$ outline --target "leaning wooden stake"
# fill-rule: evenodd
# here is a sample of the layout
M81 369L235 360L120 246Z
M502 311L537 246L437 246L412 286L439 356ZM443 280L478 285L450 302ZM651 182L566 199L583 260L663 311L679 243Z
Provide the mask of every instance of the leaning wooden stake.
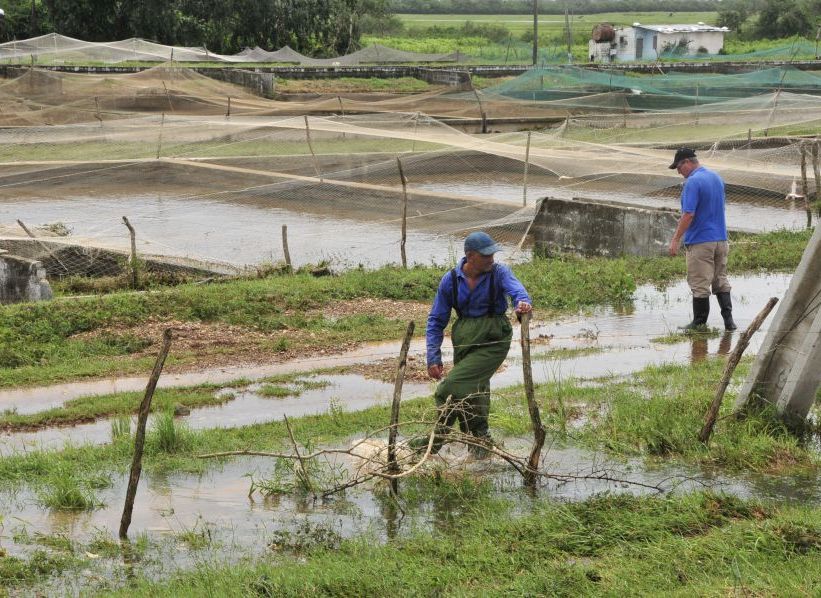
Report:
M736 346L729 357L722 377L720 381L714 398L705 417L705 422L697 438L703 443L708 443L714 427L724 394L734 371L748 345L750 340L779 300L773 296L754 319L746 330L741 335Z
M540 456L545 441L546 431L541 421L539 409L535 397L530 350L529 326L531 318L531 313L524 313L521 319L521 341L524 385L527 399L529 412L534 432L534 443L529 457L525 474L525 482L530 485L535 485L538 475Z
M146 423L155 389L171 345L172 335L171 329L166 329L163 334L163 343L147 385L144 397L140 405L136 432L134 452L124 507L119 530L119 537L125 540L130 525L136 492L141 473L142 459L145 437Z
M529 170L529 158L531 142L531 136L532 132L528 131L527 137L524 168L523 179L523 206L524 208L527 204L528 172Z
M402 164L400 159L397 155L397 162L403 193L402 213L401 236L400 248L401 258L403 268L407 269L406 243L407 229L407 209L408 205L407 186L407 180L404 174Z
M395 382L391 413L388 446L388 469L391 474L400 471L396 462L396 452L395 447L398 428L401 396L405 373L407 365L407 356L415 327L415 323L411 320L408 324L405 336L401 347Z
M135 230L127 218L128 217L123 216L123 222L129 231L130 237L130 243L131 251L130 256L131 278L131 285L133 289L138 289L138 265L137 261L136 238Z
M304 115L305 128L306 132L306 137L307 143L313 159L314 165L315 170L317 178L322 182L322 174L318 159L313 147L308 117L307 115Z
M287 225L282 225L282 239L283 249L286 265L289 271L292 271L292 266L291 259L289 251L287 235Z

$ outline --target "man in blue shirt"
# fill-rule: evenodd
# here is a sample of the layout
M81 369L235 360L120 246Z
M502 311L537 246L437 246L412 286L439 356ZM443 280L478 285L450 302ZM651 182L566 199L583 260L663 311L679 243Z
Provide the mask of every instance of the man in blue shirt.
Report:
M725 219L725 198L724 183L718 174L700 165L694 150L689 148L682 148L677 151L670 169L674 169L686 179L681 193L681 208L682 214L669 246L669 255L676 256L683 236L686 252L687 278L693 297L693 320L683 329L692 330L706 325L710 309L710 290L716 295L720 307L726 330L736 330L732 315L731 288L727 276L728 238Z
M443 436L457 420L462 431L476 437L480 443L490 445L491 441L488 431L488 417L490 401L490 379L503 362L509 350L512 337L512 328L506 313L509 296L518 315L532 311L531 301L524 287L507 266L494 263L494 254L502 248L485 232L473 232L466 237L464 244L465 256L456 267L442 277L428 320L426 333L428 373L432 379L441 380L435 392L436 404L441 410L451 396L451 405L447 413L441 412L435 433L433 451L437 452L443 444ZM441 352L444 330L449 322L452 308L458 317L452 328L451 338L454 349L454 367L444 379ZM487 452L478 447L471 452L478 456L485 456Z

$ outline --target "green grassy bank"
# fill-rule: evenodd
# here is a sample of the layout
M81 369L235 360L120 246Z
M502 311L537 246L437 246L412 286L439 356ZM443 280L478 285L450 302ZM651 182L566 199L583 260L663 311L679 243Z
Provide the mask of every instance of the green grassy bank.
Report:
M154 354L145 350L158 339L147 336L139 327L165 322L191 322L238 327L230 334L241 337L243 329L261 334L250 335L241 349L244 355L296 354L325 347L401 338L407 323L405 317L359 312L354 305L346 314L330 317L323 311L342 302L354 302L365 298L425 302L432 301L443 267L417 267L407 270L390 267L372 271L352 270L336 276L317 278L309 274L277 275L262 279L225 281L207 285L188 284L144 293L124 293L6 306L0 309L0 387L45 384L82 378L143 373L150 369ZM637 285L647 283L664 284L685 274L684 258L584 258L564 256L515 265L514 270L531 293L539 317L571 312L588 306L628 303ZM796 267L810 234L802 231L739 237L730 257L730 273L787 270ZM209 354L205 350L188 348L173 350L168 364L193 366ZM215 358L231 350L217 344L209 350ZM421 316L416 331L424 330Z

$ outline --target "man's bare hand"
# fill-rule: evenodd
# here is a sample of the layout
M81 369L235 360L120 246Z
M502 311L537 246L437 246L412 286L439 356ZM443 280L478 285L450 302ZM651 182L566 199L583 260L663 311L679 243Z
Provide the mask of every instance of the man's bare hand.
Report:
M529 313L532 311L532 306L528 302L520 301L515 308L515 312L518 314Z
M434 364L429 366L428 367L428 373L431 378L437 380L441 379L443 374L443 365L439 364Z
M680 245L680 238L673 238L670 243L669 248L669 252L670 256L677 256Z

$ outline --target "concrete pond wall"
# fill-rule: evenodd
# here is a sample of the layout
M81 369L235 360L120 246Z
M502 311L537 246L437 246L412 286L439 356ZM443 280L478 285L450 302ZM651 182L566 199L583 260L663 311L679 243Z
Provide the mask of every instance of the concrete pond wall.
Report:
M52 298L52 290L46 278L46 271L41 262L6 254L0 252L0 304L6 304L30 301L47 300Z
M622 255L655 256L665 254L679 217L677 210L658 208L650 208L637 205L577 198L569 200L548 197L542 200L532 226L535 249L544 253L569 252L587 255L616 256Z

